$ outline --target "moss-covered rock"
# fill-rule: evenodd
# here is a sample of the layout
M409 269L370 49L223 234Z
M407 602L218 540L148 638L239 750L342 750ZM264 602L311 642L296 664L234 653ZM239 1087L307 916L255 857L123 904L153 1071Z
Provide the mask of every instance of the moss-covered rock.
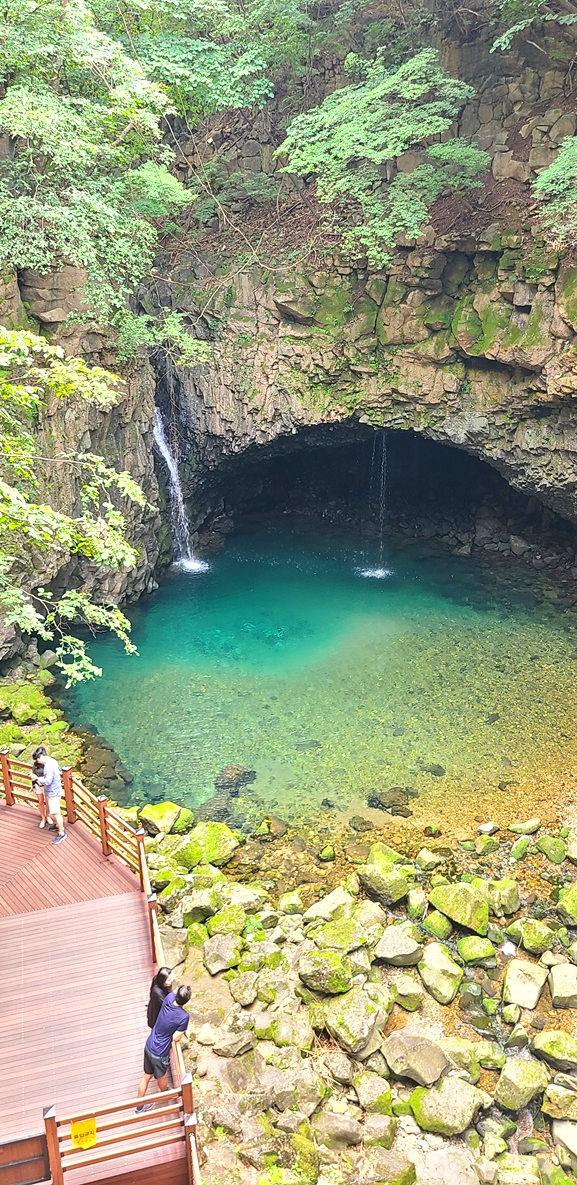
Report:
M239 841L226 823L210 822L199 822L188 835L188 843L197 845L201 857L195 863L204 863L220 867L226 864L239 846Z
M388 906L395 904L406 896L409 890L409 883L403 873L392 865L385 865L374 862L359 867L358 872L359 879L368 894L382 904Z
M441 941L447 941L453 932L453 927L451 922L444 914L437 910L431 910L422 922L422 927L427 933Z
M491 941L487 938L483 938L475 936L465 936L457 942L457 951L465 963L473 965L494 957L495 953L495 949Z
M207 920L207 928L209 935L220 934L242 934L246 923L246 914L241 905L226 905L220 910Z
M185 807L181 807L180 812L176 820L171 829L171 833L179 835L187 833L193 828L195 817L193 811Z
M352 917L340 918L328 923L315 932L314 937L315 943L320 950L329 949L339 951L344 954L366 945L368 938L363 926Z
M202 947L209 936L206 926L199 922L192 922L187 928L189 944L192 947Z
M167 801L154 804L148 804L140 810L139 815L142 824L149 835L155 835L159 833L169 834L181 813L181 806L171 802Z
M429 896L430 904L458 924L469 929L482 936L486 936L488 923L488 904L486 898L471 884L459 883L451 885L441 885L433 889Z
M439 1039L438 1044L456 1066L465 1071L469 1076L470 1081L473 1085L477 1083L480 1077L480 1065L476 1053L476 1043L463 1038L453 1036Z
M539 837L535 844L535 849L545 855L553 864L561 864L565 858L566 854L566 848L565 844L561 838L545 834Z
M517 919L507 927L506 935L518 944L522 945L524 949L533 954L539 955L552 948L555 942L556 934L549 926L537 919Z
M355 1056L363 1052L374 1032L381 1013L379 1008L361 988L355 988L327 1004L325 1011L325 1024L329 1033L345 1052Z
M446 949L438 943L433 942L424 948L423 958L417 967L422 980L428 992L441 1004L448 1004L453 1000L457 992L463 976L463 970L452 958Z
M298 974L301 979L311 990L333 995L345 993L352 987L352 976L350 970L345 963L341 953L331 950L313 951L301 957L298 964Z
M535 1059L527 1059L518 1057L508 1059L502 1069L495 1093L495 1101L507 1110L518 1111L525 1107L538 1094L543 1092L549 1081L549 1076L543 1064Z
M444 1077L432 1088L417 1087L409 1099L414 1118L422 1130L448 1136L461 1134L471 1125L485 1101L485 1096L475 1087L456 1077Z
M577 880L570 885L560 891L557 906L557 911L562 919L572 925L577 926Z
M388 1116L392 1116L392 1098L390 1086L386 1080L376 1073L366 1071L358 1074L354 1077L353 1084L360 1105L364 1111L377 1113Z
M562 1030L545 1030L534 1037L531 1043L531 1048L537 1057L541 1058L556 1070L565 1071L573 1074L577 1072L577 1040L566 1032Z

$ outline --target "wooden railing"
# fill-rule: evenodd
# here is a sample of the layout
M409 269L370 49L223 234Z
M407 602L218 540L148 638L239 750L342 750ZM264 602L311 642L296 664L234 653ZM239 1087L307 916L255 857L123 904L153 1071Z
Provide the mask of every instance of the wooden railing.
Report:
M65 1185L65 1173L78 1169L85 1169L106 1164L111 1160L136 1154L151 1153L168 1145L184 1141L186 1150L187 1178L191 1185L201 1185L195 1137L196 1119L194 1112L191 1074L185 1074L178 1087L154 1096L154 1105L151 1111L136 1113L135 1109L143 1100L136 1098L118 1104L92 1109L89 1115L79 1114L58 1118L55 1107L47 1108L44 1113L45 1130L52 1181L52 1185ZM95 1120L97 1140L92 1147L84 1149L74 1146L73 1137L74 1126L88 1120Z
M134 1114L139 1099L92 1111L90 1117L106 1118L98 1124L99 1133L105 1132L105 1139L98 1137L98 1151L90 1156L71 1147L69 1125L86 1117L81 1115L58 1120L53 1106L44 1112L45 1130L53 1185L63 1185L63 1173L68 1170L101 1163L130 1153L147 1151L185 1138L189 1185L201 1185L191 1074L186 1073L180 1044L172 1045L171 1068L175 1089L156 1096L153 1112ZM99 840L104 856L117 856L138 878L147 904L152 960L158 968L166 963L158 919L158 902L152 888L144 847L144 830L135 831L109 804L105 795L95 796L68 767L62 767L62 783L67 824L74 824L79 821ZM37 796L31 784L32 765L15 759L6 748L0 751L0 767L6 804L37 805ZM133 1114L119 1119L109 1118L131 1109ZM177 1112L176 1116L162 1123L163 1116ZM113 1151L101 1153L102 1147L112 1147ZM141 1142L152 1136L154 1142ZM116 1128L116 1134L106 1134Z

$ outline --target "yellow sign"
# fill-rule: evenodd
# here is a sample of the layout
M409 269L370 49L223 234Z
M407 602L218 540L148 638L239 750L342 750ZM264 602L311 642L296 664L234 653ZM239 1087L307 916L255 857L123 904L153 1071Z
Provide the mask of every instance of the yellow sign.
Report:
M87 1149L92 1147L97 1143L96 1120L92 1117L71 1123L71 1137L72 1143L75 1148Z

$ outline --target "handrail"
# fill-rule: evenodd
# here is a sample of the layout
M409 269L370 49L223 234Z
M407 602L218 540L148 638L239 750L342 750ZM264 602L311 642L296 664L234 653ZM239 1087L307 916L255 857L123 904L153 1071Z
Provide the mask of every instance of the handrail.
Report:
M177 1139L184 1139L190 1185L201 1185L197 1140L197 1122L194 1107L191 1076L186 1070L180 1044L173 1044L171 1052L171 1067L175 1088L162 1094L161 1099L157 1100L156 1120L163 1102L178 1098L182 1108L180 1120L171 1120L169 1124L151 1126L151 1122L121 1135L100 1141L101 1146L157 1134L162 1138L124 1151L112 1151L86 1158L83 1152L62 1144L71 1137L62 1133L60 1129L86 1117L86 1113L57 1120L54 1106L44 1111L45 1131L53 1185L64 1185L64 1172L80 1167L94 1165L119 1156L154 1149ZM109 805L105 795L95 796L67 766L61 770L67 822L71 825L78 821L100 841L104 856L114 855L139 877L141 889L146 898L149 921L152 961L159 967L166 964L158 919L158 905L152 886L145 851L143 829L136 831ZM0 750L0 791L4 791L7 807L22 802L27 805L34 800L35 794L26 778L26 771L31 771L31 765L13 758L7 748ZM124 1102L93 1110L90 1117L114 1114L135 1107L139 1100ZM162 1133L169 1127L178 1127L178 1135L168 1137ZM121 1126L123 1122L133 1129L132 1117L104 1127ZM174 1106L163 1110L175 1110Z

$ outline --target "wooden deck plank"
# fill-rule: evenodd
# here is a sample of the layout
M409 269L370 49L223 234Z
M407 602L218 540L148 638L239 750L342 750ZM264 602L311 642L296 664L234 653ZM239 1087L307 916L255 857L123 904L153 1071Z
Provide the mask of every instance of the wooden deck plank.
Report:
M0 1077L0 1142L32 1135L43 1130L42 1108L55 1104L57 1115L90 1113L91 1108L116 1103L134 1096L142 1070L143 1046L147 1036L146 1009L152 966L147 908L136 878L116 857L104 858L99 845L80 823L68 827L68 842L54 848L51 833L38 828L38 813L29 807L0 805L0 960L10 992L4 992L0 1008L0 1056L6 1072ZM69 1172L66 1185L82 1185L114 1179L125 1185L144 1179L162 1185L179 1185L186 1180L183 1141L146 1153L130 1152L109 1163Z
M115 857L104 857L99 844L81 824L67 825L68 838L64 845L52 845L53 833L38 828L38 813L31 807L0 805L0 916L14 916L22 913L122 893L139 891L136 877Z

